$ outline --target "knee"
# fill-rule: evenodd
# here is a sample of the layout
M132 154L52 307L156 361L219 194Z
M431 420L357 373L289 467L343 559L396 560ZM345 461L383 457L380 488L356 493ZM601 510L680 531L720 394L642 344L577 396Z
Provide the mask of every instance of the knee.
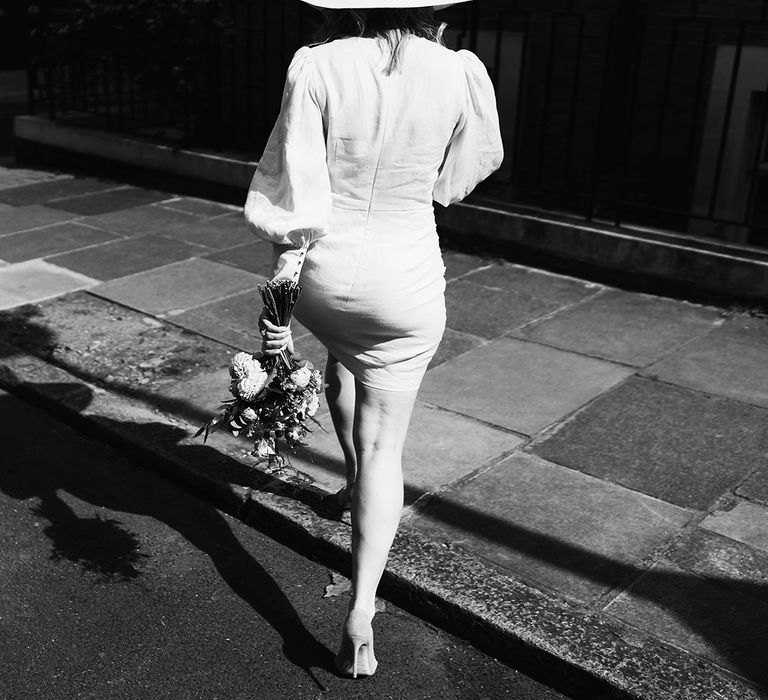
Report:
M402 457L403 445L402 441L393 436L381 435L372 440L365 441L355 440L355 447L359 463L368 463L386 461L394 461L399 463Z

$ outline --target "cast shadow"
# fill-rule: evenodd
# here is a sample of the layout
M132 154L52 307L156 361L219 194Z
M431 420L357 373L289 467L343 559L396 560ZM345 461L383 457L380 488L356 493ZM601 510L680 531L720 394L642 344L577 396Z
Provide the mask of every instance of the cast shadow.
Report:
M75 561L103 582L117 582L135 579L141 575L141 563L146 555L136 550L137 538L113 520L98 518L79 518L60 495L62 491L92 505L154 518L176 531L192 545L208 556L228 587L281 635L286 658L309 675L320 690L326 690L312 669L317 668L334 673L333 654L309 632L281 588L265 569L241 544L223 517L212 505L181 490L158 488L158 476L140 468L69 455L64 451L44 451L27 437L35 430L17 410L18 400L0 394L0 424L4 425L6 437L4 452L14 458L4 460L0 475L0 491L16 500L36 499L35 512L50 522L44 532L52 541L52 559ZM132 429L155 437L161 434L164 441L186 438L185 431L164 425L148 424L143 426L131 425ZM88 407L90 396L76 393L79 411Z
M768 620L768 583L758 583L724 575L689 573L681 568L662 565L646 568L621 561L512 523L458 503L437 498L428 509L429 519L442 521L451 528L474 533L513 552L574 574L607 591L628 591L632 599L640 602L634 613L651 620L660 610L670 612L692 637L701 639L708 649L699 645L703 656L764 689L768 689L768 666L764 665L768 654L768 642L762 632ZM686 555L695 544L685 540L677 542L671 553L672 562ZM660 630L669 639L669 633L662 620ZM768 578L767 570L761 580Z
M750 611L735 604L742 601L754 602L754 609L764 609L768 621L768 584L743 582L736 577L701 575L632 565L519 526L473 508L437 498L427 507L429 517L465 532L474 533L511 551L569 572L608 590L631 589L632 598L646 602L648 615L656 608L671 611L678 621L715 651L709 658L758 685L768 686L768 671L763 661L768 654L768 643L751 629L753 621ZM211 506L204 507L197 522L188 522L166 504L156 504L135 488L116 494L114 502L94 504L151 515L170 525L211 558L227 584L283 635L287 656L300 667L317 666L333 670L331 653L310 636L279 587L239 544L218 512ZM132 434L144 442L162 443L175 454L226 472L224 478L232 482L282 494L303 502L321 516L338 519L340 512L330 500L306 487L279 482L207 446L177 444L188 435L161 424L122 424L110 426L122 434ZM40 508L50 521L55 556L84 559L84 554L74 548L73 525L68 519L66 507L55 494L60 487L88 500L81 484L55 481L45 490L38 485L47 482L16 475L24 485L20 492L40 498ZM169 402L147 389L109 386L111 390L201 422L210 418L192 404L178 398ZM26 313L23 350L42 357L55 345L55 333L35 320L34 311L18 310L14 323ZM91 552L88 556L103 577L131 577L138 563L123 556L111 562L103 552L98 556ZM116 536L105 552L127 551L129 543ZM422 489L406 484L406 501L413 501L423 495ZM110 523L80 523L76 526L106 532ZM0 472L0 490L9 486L9 471ZM270 590L277 604L265 605L262 590ZM0 358L17 352L13 347L0 345ZM734 644L733 637L740 634L756 643ZM309 457L328 461L309 447L303 450ZM332 471L344 472L341 460L328 465ZM234 554L223 556L221 543ZM53 476L53 472L46 466L44 475ZM88 397L83 397L81 410L87 405ZM304 643L307 653L297 651ZM59 386L54 393L61 394L64 388ZM95 473L94 479L109 478ZM72 385L74 395L81 386Z

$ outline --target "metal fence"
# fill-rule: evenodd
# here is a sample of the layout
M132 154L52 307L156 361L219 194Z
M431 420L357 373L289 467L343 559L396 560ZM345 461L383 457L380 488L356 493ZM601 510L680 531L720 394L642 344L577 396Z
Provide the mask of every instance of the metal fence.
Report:
M449 26L445 41L452 47L473 49L486 62L496 87L507 157L501 170L478 190L474 198L501 207L535 209L587 221L636 229L673 231L696 237L768 248L768 0L478 0L441 11ZM174 23L172 13L153 26L127 9L119 25L87 27L68 33L67 40L38 38L31 65L32 108L56 118L192 145L259 156L278 110L285 70L295 49L310 40L317 12L296 0L210 0L191 2L187 21ZM37 15L38 24L70 11L60 2Z

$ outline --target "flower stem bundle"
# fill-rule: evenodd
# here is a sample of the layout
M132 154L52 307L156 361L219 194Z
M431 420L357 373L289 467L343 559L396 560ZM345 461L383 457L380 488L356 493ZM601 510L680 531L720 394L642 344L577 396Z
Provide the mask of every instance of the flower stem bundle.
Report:
M278 326L288 326L290 322L295 305L301 293L301 287L297 283L288 280L272 281L263 286L259 285L258 289L262 298L265 311L269 321ZM289 352L284 350L280 352L279 357L286 367L290 366Z

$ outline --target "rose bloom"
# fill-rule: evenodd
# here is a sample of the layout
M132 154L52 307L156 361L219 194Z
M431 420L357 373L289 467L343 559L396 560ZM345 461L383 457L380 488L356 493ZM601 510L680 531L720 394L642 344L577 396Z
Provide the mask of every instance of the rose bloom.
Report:
M301 368L294 370L289 376L290 381L298 388L303 388L308 384L312 376L311 370L306 367L301 367Z

